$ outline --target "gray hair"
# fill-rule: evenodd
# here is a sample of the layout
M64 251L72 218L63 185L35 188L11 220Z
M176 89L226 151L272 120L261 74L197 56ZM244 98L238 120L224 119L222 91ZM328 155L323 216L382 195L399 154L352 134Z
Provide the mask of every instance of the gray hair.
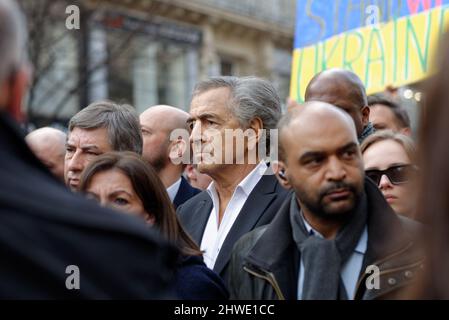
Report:
M25 20L16 2L9 0L0 0L0 81L3 81L18 65L26 56L25 53L25 46L27 38L26 27Z
M117 104L111 101L99 101L91 104L72 117L69 123L69 133L76 127L83 129L88 129L107 128L109 142L113 151L132 151L140 155L142 154L143 139L141 133L141 129L138 115L136 111L132 106L124 104Z
M263 124L263 128L267 129L266 138L267 151L269 151L270 135L269 129L275 129L281 116L281 104L280 99L273 85L266 80L252 76L246 77L222 76L211 78L198 83L194 89L193 96L195 96L210 90L224 87L229 89L231 94L231 99L229 105L232 113L236 117L243 128L247 128L252 120L256 118L260 118Z

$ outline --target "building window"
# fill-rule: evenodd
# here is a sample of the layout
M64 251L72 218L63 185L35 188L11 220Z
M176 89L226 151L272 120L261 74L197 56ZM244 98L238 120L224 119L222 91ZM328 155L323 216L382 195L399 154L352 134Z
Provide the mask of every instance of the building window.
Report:
M230 76L235 75L234 64L230 59L222 58L220 60L220 74L224 76Z
M108 68L108 95L110 99L131 104L136 107L137 111L141 112L150 106L160 104L168 104L185 110L188 108L191 92L198 78L198 47L196 46L138 33L132 34L127 30L117 29L108 31L107 36L109 61Z

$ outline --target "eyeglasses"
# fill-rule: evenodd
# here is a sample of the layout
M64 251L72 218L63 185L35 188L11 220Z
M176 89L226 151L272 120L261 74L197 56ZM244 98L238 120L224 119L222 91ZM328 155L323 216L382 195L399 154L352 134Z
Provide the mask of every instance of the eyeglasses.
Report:
M386 175L392 184L397 185L408 183L410 179L413 175L418 169L415 165L408 164L402 165L393 166L385 170L366 170L365 172L367 177L371 179L379 186L381 179L383 175Z

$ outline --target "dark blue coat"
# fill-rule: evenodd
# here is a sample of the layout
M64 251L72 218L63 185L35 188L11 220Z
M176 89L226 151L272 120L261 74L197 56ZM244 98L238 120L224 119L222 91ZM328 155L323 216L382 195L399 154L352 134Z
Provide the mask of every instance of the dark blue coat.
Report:
M183 300L223 300L228 299L229 295L227 290L221 278L214 272L205 265L201 257L197 256L185 256L181 262L175 277L175 289L177 297Z
M202 191L193 187L192 187L184 177L181 177L181 183L178 191L173 201L173 203L175 207L175 209L191 198L197 194L198 194Z

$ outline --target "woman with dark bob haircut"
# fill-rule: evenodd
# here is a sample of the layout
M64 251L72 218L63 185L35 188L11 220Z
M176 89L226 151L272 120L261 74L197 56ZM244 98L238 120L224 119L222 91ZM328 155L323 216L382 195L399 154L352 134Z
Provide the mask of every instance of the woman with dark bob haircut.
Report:
M81 177L79 190L88 196L95 199L105 206L109 206L130 214L142 217L147 223L159 229L163 236L176 245L182 254L175 280L176 293L179 298L196 300L203 299L228 299L228 293L221 279L203 263L201 250L184 230L179 221L165 188L154 169L141 159L140 155L130 152L111 152L98 156L84 171Z

